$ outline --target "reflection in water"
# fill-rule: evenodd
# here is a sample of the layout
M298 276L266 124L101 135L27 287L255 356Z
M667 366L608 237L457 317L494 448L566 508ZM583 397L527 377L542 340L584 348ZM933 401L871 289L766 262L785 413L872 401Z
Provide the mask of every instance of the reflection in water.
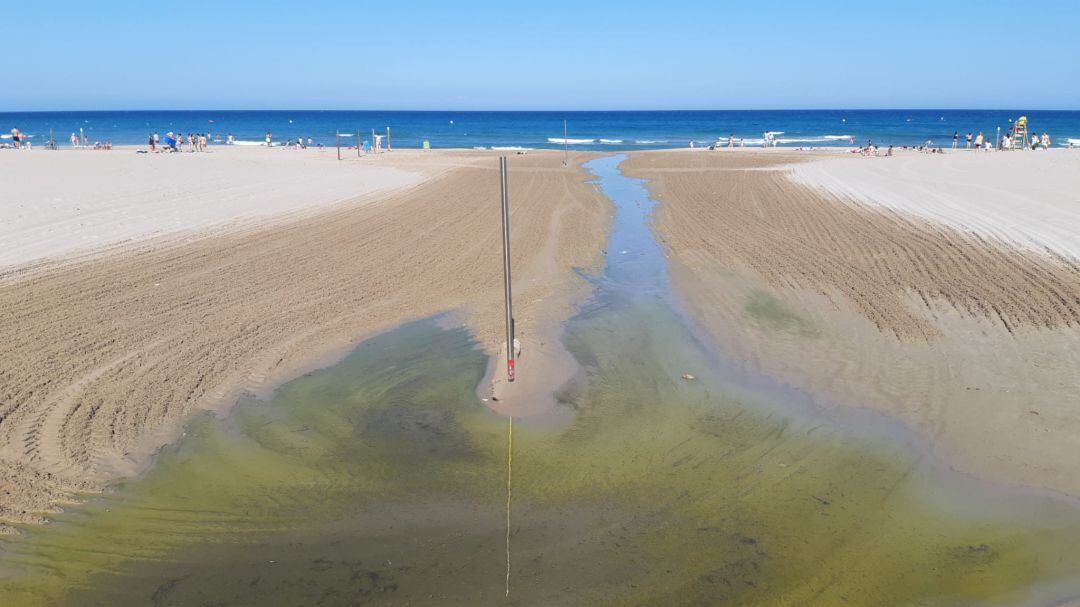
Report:
M594 297L568 325L565 340L583 371L557 394L571 421L564 425L515 423L513 561L513 594L503 597L506 421L488 412L474 395L487 361L462 330L443 330L433 321L413 323L364 343L340 364L285 385L270 402L242 401L227 419L195 419L182 440L162 452L150 473L5 543L0 559L0 604L140 605L563 604L903 605L1042 604L1080 593L1080 513L1063 500L990 488L927 464L907 442L782 406L770 389L736 384L669 303L663 258L646 225L651 206L639 183L619 176L615 157L590 164L619 208L608 253L608 267Z

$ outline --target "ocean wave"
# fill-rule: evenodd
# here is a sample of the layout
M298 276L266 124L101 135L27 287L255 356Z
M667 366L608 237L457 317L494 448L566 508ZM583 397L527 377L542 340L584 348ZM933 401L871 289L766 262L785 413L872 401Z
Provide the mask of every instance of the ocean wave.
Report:
M669 143L669 140L635 140L634 143L644 145Z
M231 145L248 146L265 146L267 142L263 141L256 141L238 140L234 140Z
M602 138L597 141L602 144L622 144L624 141L620 139L604 139Z
M789 143L819 143L837 141L847 141L851 139L849 136L820 136L818 137L792 138L778 138L774 140L780 144Z
M550 137L546 139L549 143L566 144L570 145L589 144L597 142L597 139L584 139L564 138Z
M493 150L516 151L525 151L533 149L528 147L518 146L491 146L490 149Z
M1080 146L1080 138L1067 138L1065 141L1064 145L1067 145L1066 146L1070 144L1074 146Z

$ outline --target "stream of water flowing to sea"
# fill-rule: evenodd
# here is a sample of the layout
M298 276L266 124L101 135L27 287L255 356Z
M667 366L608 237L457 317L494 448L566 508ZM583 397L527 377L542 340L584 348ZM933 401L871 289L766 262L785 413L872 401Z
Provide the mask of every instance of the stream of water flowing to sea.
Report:
M652 202L640 181L621 175L622 156L605 156L586 165L617 209L602 275L592 278L595 292L566 326L563 340L582 368L572 381L556 388L560 423L514 419L511 595L505 596L507 420L491 412L475 395L488 361L467 332L435 318L414 322L366 341L338 364L283 385L268 402L245 397L226 417L199 415L178 442L161 450L149 472L58 514L52 523L0 541L0 605L16 605L930 605L1054 605L1080 593L1080 510L1070 498L979 483L934 463L905 432L882 418L821 414L807 395L737 372L719 349L699 336L671 293L664 254L651 231Z

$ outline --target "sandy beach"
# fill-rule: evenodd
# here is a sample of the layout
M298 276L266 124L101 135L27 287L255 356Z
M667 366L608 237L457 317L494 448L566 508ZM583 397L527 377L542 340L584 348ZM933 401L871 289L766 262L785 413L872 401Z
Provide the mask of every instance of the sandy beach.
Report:
M765 153L732 154L674 151L634 154L623 168L648 182L660 204L655 227L668 248L675 282L694 318L714 336L721 349L750 368L813 394L825 406L859 406L897 417L926 437L935 454L955 468L982 478L1080 495L1080 468L1074 456L1080 446L1080 393L1080 268L1075 257L1080 218L1075 210L1078 155L1069 152L998 154L900 155L891 159L772 151Z
M493 356L502 348L497 183L495 152L410 150L337 162L333 150L276 151L221 148L209 155L147 156L129 150L18 154L0 171L33 175L40 186L17 185L1 206L5 263L0 273L0 357L9 362L0 378L3 397L0 519L39 522L75 491L94 491L139 471L197 410L226 411L243 391L264 395L281 382L334 361L361 339L409 320L451 310L448 322L465 322ZM659 202L655 227L670 256L674 281L694 318L713 335L719 348L742 364L812 394L824 405L866 408L899 418L921 434L938 457L973 476L1080 495L1080 469L1071 456L1079 448L1080 270L1076 260L1080 214L1074 212L1076 153L901 155L891 158L858 158L839 152L669 150L634 153L622 168L643 179ZM546 397L574 372L574 363L558 338L563 322L590 290L573 269L597 267L611 210L580 165L590 154L575 154L565 169L557 152L511 156L516 310L527 370L515 393ZM517 409L497 382L492 409L521 414L546 406L533 401ZM48 180L55 171L79 178ZM497 355L488 379L499 377Z
M416 167L410 169L386 166L382 158L371 157L365 162L338 163L334 148L299 151L218 145L209 154L141 154L128 147L107 152L92 150L64 150L57 154L44 150L5 155L0 167L0 180L6 187L0 202L0 268L42 259L93 251L111 245L147 239L157 235L219 227L223 224L300 212L418 184L432 170Z
M1080 258L1080 181L1080 154L1066 150L1048 152L996 154L961 152L944 155L905 153L883 162L868 157L864 163L841 157L793 165L793 178L798 182L817 187L832 194L926 218L966 232L1043 252Z
M99 491L108 481L132 475L199 410L226 410L242 391L262 394L284 381L337 359L364 337L415 318L457 311L448 321L466 322L484 348L494 354L500 346L502 299L497 154L466 151L405 151L337 163L331 151L216 150L206 156L139 156L130 151L16 154L1 170L36 175L35 185L16 185L18 196L4 196L0 212L16 221L1 223L5 266L0 272L0 360L0 520L39 522L76 491ZM566 168L559 153L535 153L510 158L516 317L524 347L539 346L589 290L573 268L596 267L610 214L608 203L588 183L577 154ZM112 246L87 249L91 235ZM71 231L79 238L49 237Z

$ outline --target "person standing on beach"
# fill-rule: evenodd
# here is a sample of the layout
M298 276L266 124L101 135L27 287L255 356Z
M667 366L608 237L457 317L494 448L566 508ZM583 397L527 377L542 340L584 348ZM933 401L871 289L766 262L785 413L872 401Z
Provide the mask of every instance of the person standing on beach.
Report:
M272 136L271 132L267 131L265 137L265 142L267 147L272 147Z
M730 149L734 149L734 140L733 133L729 133L728 146L726 146Z
M156 153L156 143L155 139L154 134L151 133L148 137L148 144L150 148L150 153Z
M966 149L970 149L972 146L972 133L968 132L966 136Z
M957 149L958 147L958 138L959 140L958 132L954 130L954 133L952 141L952 149Z
M984 135L980 131L975 139L975 149L979 149L983 147L984 139Z
M11 128L11 134L14 146L17 150L21 147L22 135L18 128Z
M78 146L78 140L77 136L73 131L70 136L70 141L73 148Z

